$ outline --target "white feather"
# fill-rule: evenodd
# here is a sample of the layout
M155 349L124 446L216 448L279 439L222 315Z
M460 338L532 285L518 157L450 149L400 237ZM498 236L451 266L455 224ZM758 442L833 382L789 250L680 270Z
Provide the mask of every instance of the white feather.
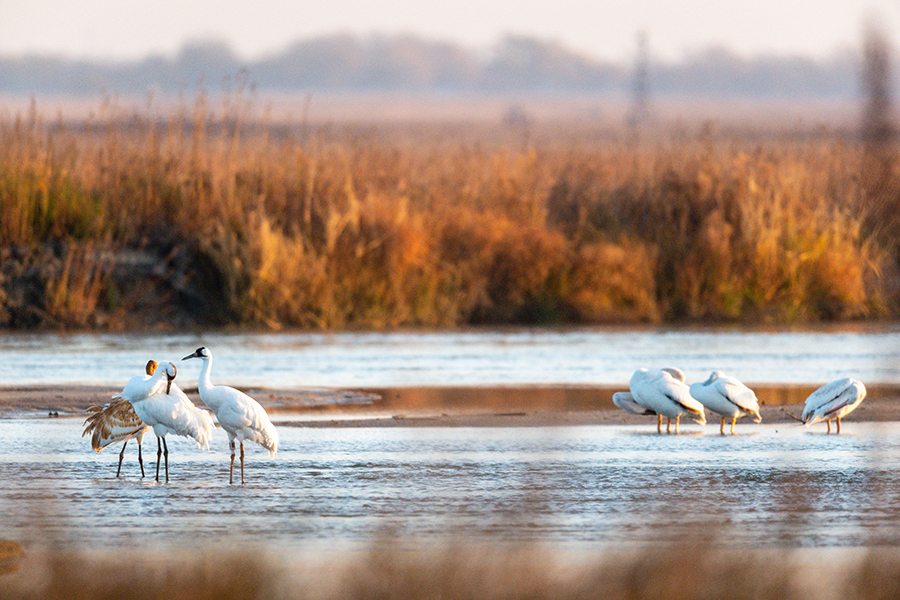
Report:
M687 385L671 373L669 369L648 369L642 368L635 372L630 381L630 392L637 403L661 415L671 418L679 418L684 415L700 424L705 424L706 420L703 405L693 398Z
M165 437L169 434L173 434L194 439L201 449L208 449L210 436L214 426L212 419L208 412L197 407L190 400L184 392L173 383L169 393L158 393L133 402L136 413L144 423L152 427L154 434L158 437Z
M690 385L690 394L708 409L724 417L735 418L747 415L751 415L756 423L761 421L759 404L754 392L736 378L728 376L720 371L714 371L706 381Z
M242 466L243 464L243 441L252 441L267 449L271 457L276 455L278 444L278 435L266 412L258 402L246 394L232 387L221 385L212 385L210 378L212 355L208 349L202 347L183 359L200 358L202 362L199 378L198 389L201 400L215 412L218 422L227 434L234 459L234 441L241 443Z
M613 394L612 400L615 405L629 413L637 415L655 415L658 414L636 402L633 396L630 392L617 392Z
M807 398L801 418L807 426L824 420L841 419L858 407L867 394L863 383L853 378L843 378L831 382L815 391Z

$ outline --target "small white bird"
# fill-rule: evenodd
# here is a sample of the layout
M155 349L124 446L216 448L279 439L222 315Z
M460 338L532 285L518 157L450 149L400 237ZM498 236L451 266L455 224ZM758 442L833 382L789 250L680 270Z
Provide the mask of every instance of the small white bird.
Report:
M235 456L235 439L240 443L241 475L241 483L245 483L244 474L244 441L251 441L259 444L269 451L270 456L276 456L278 441L278 435L266 412L258 402L244 393L232 387L220 385L213 386L210 379L212 360L211 352L206 347L200 347L193 354L186 356L182 360L198 358L203 361L199 376L198 390L202 401L214 411L221 426L227 433L231 452L231 461L229 483L233 483L233 468Z
M153 429L158 441L156 480L159 481L159 470L161 454L165 456L166 483L169 481L168 466L168 451L165 437L170 433L194 439L202 449L208 449L209 437L214 426L212 419L207 411L197 408L177 385L172 383L177 374L177 368L170 362L164 361L159 364L156 374L141 387L130 391L128 395L123 392L122 396L131 403L137 416L147 425Z
M642 367L634 373L630 381L630 391L635 401L642 406L658 414L675 420L675 432L678 433L680 418L684 415L702 425L706 423L703 405L693 398L688 387L683 380L683 375L680 370L672 368L650 370ZM667 427L667 433L671 428Z
M841 419L857 408L866 395L866 389L863 383L853 378L843 378L831 382L812 393L806 400L804 409L800 419L808 426L824 420L827 425L827 433L831 433L831 421L836 419L837 427L836 433L840 435L840 427Z
M750 415L757 424L761 421L759 404L754 392L736 378L728 376L718 370L713 372L705 382L692 384L689 389L692 396L711 411L721 415L720 433L724 435L724 429L726 417L731 417L731 433L734 434L735 421L740 417Z
M123 460L125 448L129 439L136 439L138 447L138 458L143 478L145 474L143 464L141 446L144 434L151 428L142 422L136 414L130 402L122 398L118 398L102 406L96 404L87 408L89 415L84 422L85 428L81 437L91 433L92 448L99 453L103 449L110 445L122 441L123 445L119 455L118 467L116 476L119 477ZM133 378L137 382L149 380L157 368L156 360L149 360L146 366L146 375Z

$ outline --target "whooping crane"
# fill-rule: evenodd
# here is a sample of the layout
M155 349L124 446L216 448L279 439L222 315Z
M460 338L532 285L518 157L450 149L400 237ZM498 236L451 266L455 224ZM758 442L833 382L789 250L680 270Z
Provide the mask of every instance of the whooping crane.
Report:
M199 376L198 390L201 400L214 411L219 423L228 435L231 459L229 483L233 483L233 470L235 455L235 439L240 443L241 475L241 483L245 483L244 474L244 441L251 441L259 444L269 451L270 457L277 453L278 435L266 412L258 402L246 394L232 387L221 385L212 385L210 378L212 362L212 354L206 347L200 347L193 354L186 356L182 360L197 358L203 360Z
M140 420L129 401L122 398L118 398L102 406L98 405L92 405L86 410L89 414L84 423L85 427L82 437L91 432L91 444L93 449L98 452L110 445L122 441L123 445L119 455L118 467L116 476L119 478L125 450L128 440L136 439L138 448L138 458L141 469L141 477L145 476L143 464L141 447L144 434L151 428ZM149 380L157 368L156 360L149 360L146 366L146 375L134 377L135 384L129 383L133 387L140 382Z
M139 418L153 429L158 441L156 480L159 481L159 470L161 454L165 456L166 483L169 481L168 466L168 451L165 436L170 433L194 439L202 449L208 449L209 437L214 426L209 413L195 406L178 386L172 383L177 373L177 369L171 362L162 361L151 381L158 377L157 385L165 378L165 385L146 386L149 393L137 393L128 398Z

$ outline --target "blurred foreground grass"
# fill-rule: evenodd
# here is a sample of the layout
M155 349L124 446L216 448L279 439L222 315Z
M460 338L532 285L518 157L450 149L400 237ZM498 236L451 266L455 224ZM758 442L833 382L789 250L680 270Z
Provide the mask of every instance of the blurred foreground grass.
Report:
M592 122L512 124L281 125L255 115L246 98L231 98L217 111L203 95L166 120L108 105L88 122L47 121L37 109L0 120L0 326L126 328L149 318L151 326L177 319L194 324L318 328L422 326L441 327L488 323L569 323L717 321L788 323L898 317L897 236L900 162L886 153L869 169L865 145L851 136L820 129L779 133L681 126L660 130L641 144L627 143L627 132Z
M197 551L188 554L162 555L136 551L102 554L50 551L29 555L16 573L0 575L0 597L11 600L92 598L245 599L274 598L324 600L353 599L457 600L602 598L606 600L708 598L757 599L900 598L900 555L892 551L839 549L786 552L719 550L709 545L687 545L633 553L611 552L588 556L579 553L574 561L529 547L505 552L496 548L481 551L465 545L455 545L444 550L415 552L391 547L348 555L338 560L319 556L307 561L298 556L278 557L250 552Z

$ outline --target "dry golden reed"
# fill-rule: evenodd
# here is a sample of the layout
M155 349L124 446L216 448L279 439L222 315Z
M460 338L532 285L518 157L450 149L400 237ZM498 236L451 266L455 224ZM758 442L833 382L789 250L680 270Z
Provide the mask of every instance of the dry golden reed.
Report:
M106 104L96 119L82 123L46 122L37 111L0 120L0 247L65 244L65 264L43 277L48 324L82 327L127 320L135 300L112 275L116 251L139 249L165 261L175 255L188 257L170 283L214 295L220 315L197 315L198 321L303 328L429 326L444 327L483 323L584 323L684 321L800 322L897 316L894 242L880 235L861 208L872 204L859 180L861 145L823 133L803 139L773 136L717 136L707 127L694 136L660 134L644 145L621 145L624 136L585 122L531 127L526 137L502 125L285 126L254 116L251 102L233 97L218 113L201 94L195 104L162 121ZM107 320L87 319L98 311L109 313Z
M0 596L10 600L90 598L96 600L111 598L271 599L466 600L540 599L565 600L604 598L608 600L673 599L720 599L799 600L823 598L896 598L900 590L896 552L849 550L840 557L832 550L794 552L783 550L726 550L691 543L656 550L557 555L525 545L516 550L479 550L471 544L443 549L403 549L389 545L343 556L314 557L297 554L285 559L253 552L227 553L217 551L156 555L131 551L114 555L57 551L28 553L15 572L0 573Z

